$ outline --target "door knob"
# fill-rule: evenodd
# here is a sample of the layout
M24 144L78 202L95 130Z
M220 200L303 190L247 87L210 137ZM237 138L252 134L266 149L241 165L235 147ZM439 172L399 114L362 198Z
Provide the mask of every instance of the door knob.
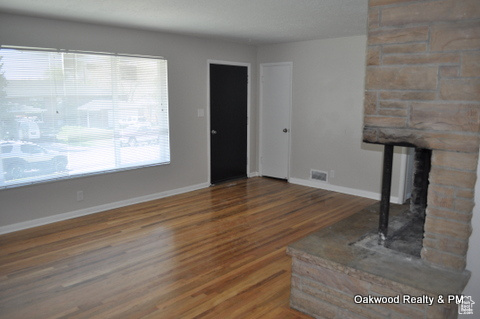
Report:
M212 130L211 133L212 135L216 135L217 133L217 131L216 130Z
M287 133L288 131L287 127L286 129L285 127L283 130L284 133Z

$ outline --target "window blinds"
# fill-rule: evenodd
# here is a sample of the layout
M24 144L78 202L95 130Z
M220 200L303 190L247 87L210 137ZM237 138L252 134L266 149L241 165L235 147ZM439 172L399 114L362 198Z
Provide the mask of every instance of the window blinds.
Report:
M12 47L1 47L0 52L0 160L0 187L16 186L55 179L103 173L146 166L170 163L167 67L167 61L159 57L129 55ZM35 148L36 152L26 151Z

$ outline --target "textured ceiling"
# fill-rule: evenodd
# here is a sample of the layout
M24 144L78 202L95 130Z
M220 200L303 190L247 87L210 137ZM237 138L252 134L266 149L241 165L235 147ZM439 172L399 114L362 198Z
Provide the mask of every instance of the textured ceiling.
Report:
M197 0L30 0L0 0L0 11L35 16L64 19L85 22L150 30L219 38L239 42L258 44L276 43L359 35L366 33L367 0Z

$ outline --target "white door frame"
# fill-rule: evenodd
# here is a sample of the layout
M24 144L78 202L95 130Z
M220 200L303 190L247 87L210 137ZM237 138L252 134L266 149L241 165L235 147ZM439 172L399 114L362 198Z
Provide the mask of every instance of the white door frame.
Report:
M251 63L236 62L219 60L213 60L209 59L207 62L207 105L206 110L207 126L207 148L208 164L207 173L208 175L207 180L210 185L211 183L211 127L210 116L211 112L210 107L210 65L213 64L225 65L238 66L242 66L247 67L248 80L247 81L247 165L246 170L247 176L250 176L250 146L251 142L250 139L251 115L250 117L251 111Z
M278 62L274 63L260 63L260 79L259 102L259 160L258 158L259 166L259 172L262 176L262 166L263 148L262 142L263 138L262 134L263 112L263 85L264 67L275 66L277 65L282 66L290 66L291 73L290 86L292 91L290 95L290 99L288 109L288 128L289 132L288 137L288 154L286 154L287 158L287 180L290 181L291 147L292 125L292 114L293 92L293 62Z
M415 149L408 147L402 147L400 155L400 162L399 185L398 198L397 202L400 204L404 204L411 196L413 184L414 174L414 165Z

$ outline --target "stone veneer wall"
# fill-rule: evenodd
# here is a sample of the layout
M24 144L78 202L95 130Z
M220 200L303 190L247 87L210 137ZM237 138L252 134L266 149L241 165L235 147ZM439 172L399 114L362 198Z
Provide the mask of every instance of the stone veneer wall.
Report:
M480 130L480 0L369 0L368 39L364 128L364 141L371 143L409 145L433 150L432 163L422 255L422 259L439 266L460 271L465 269L474 200L474 189L478 158Z

